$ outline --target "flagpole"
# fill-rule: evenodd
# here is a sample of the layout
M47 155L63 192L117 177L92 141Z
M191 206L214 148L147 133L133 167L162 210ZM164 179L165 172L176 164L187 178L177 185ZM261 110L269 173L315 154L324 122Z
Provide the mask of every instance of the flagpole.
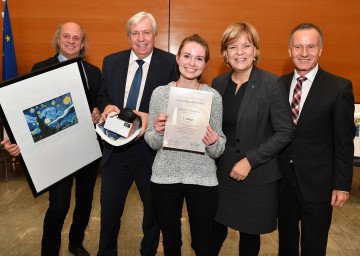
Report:
M2 17L4 20L4 12L2 10ZM2 0L3 4L8 0Z

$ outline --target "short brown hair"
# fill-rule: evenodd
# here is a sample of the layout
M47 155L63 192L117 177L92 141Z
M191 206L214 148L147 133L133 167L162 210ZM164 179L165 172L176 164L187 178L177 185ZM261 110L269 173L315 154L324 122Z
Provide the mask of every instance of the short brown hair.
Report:
M319 33L320 37L320 45L324 44L323 43L323 34L321 30L317 25L310 23L302 23L293 28L290 34L289 43L290 46L292 46L292 38L294 33L299 30L305 30L314 29Z
M184 39L183 40L179 46L178 55L180 55L182 49L186 43L190 42L194 42L199 44L203 46L205 50L205 60L206 64L209 60L210 58L210 53L208 43L201 37L197 34L192 35Z

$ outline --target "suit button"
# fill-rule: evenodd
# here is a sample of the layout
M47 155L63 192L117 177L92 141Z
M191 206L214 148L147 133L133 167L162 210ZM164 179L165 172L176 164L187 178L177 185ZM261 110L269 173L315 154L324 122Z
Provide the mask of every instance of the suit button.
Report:
M240 153L240 150L236 150L236 153Z
M236 142L240 142L240 139L236 139Z

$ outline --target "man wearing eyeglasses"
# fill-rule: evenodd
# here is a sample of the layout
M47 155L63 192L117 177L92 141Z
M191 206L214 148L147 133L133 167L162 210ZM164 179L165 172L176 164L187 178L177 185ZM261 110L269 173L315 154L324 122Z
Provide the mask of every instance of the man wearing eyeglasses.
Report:
M308 23L302 23L293 29L290 36L289 54L294 65L295 71L282 77L289 93L289 101L292 109L295 137L291 144L280 154L280 161L283 171L283 177L280 190L278 219L279 239L279 255L299 255L299 240L301 236L301 255L310 256L319 256L326 255L328 233L331 223L333 207L341 207L348 198L351 186L353 169L352 165L354 148L353 143L355 129L353 117L354 111L354 97L352 87L352 82L329 73L319 67L318 61L323 49L323 39L322 32L318 26ZM298 224L301 220L300 230Z

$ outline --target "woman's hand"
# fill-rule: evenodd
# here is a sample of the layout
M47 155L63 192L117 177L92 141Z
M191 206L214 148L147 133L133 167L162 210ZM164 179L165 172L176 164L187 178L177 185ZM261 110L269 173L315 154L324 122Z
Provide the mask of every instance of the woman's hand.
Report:
M203 141L203 143L207 146L209 146L217 142L218 138L219 138L217 133L214 131L210 125L209 126L208 124L206 133L205 135L202 141Z
M11 144L10 140L8 139L10 138L6 138L0 143L4 146L5 150L7 150L10 155L14 156L18 156L20 153L20 149L18 145L16 144Z
M162 114L158 115L155 119L154 123L154 127L155 131L161 134L164 134L165 129L165 125L167 120L168 115L166 114Z
M230 173L230 177L237 180L238 181L242 181L247 178L248 175L251 170L251 166L246 157L242 159L235 164Z

